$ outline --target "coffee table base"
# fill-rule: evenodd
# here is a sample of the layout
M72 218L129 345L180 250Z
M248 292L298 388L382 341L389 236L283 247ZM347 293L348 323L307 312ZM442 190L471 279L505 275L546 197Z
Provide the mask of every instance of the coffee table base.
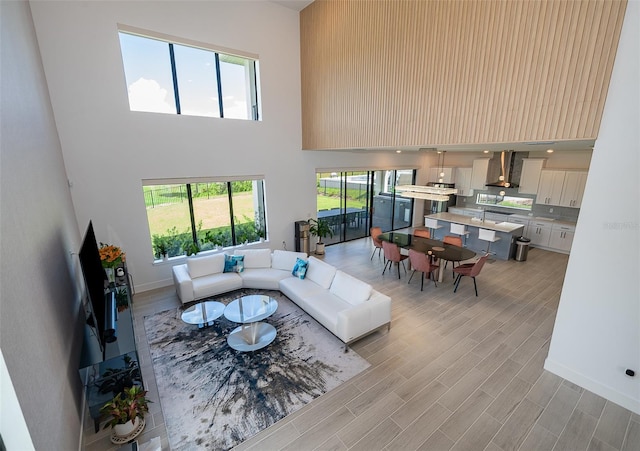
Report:
M234 329L229 335L227 339L228 345L233 349L242 352L254 351L264 348L274 341L276 336L276 331L275 327L267 323L261 322L256 322L242 325Z

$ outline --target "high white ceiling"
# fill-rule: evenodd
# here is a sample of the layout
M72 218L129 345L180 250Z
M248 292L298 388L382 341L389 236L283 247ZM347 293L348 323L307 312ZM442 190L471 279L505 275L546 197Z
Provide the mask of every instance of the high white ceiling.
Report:
M275 3L293 10L300 11L313 2L313 0L269 0Z

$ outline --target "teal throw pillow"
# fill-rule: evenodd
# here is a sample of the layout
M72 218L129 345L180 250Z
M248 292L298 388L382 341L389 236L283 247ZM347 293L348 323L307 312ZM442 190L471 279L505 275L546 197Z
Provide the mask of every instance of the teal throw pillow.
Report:
M300 278L300 279L304 279L305 278L308 265L308 261L304 260L300 258L297 258L296 263L293 269L292 274L293 275Z
M228 272L242 272L244 268L244 261L243 263L244 255L225 255L225 264L223 272L227 273Z

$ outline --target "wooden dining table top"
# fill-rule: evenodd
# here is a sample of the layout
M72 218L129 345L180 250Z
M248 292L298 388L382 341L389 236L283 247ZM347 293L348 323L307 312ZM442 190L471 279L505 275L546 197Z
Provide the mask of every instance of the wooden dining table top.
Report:
M440 259L457 262L470 259L474 257L476 253L470 249L442 242L434 239L421 237L406 233L396 232L386 232L378 236L379 240L396 243L400 248L410 249L429 254L429 250L433 256Z

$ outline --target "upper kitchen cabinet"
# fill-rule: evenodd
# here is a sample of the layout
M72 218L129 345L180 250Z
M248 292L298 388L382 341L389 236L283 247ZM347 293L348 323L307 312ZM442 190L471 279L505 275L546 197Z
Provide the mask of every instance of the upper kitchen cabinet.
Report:
M547 170L542 170L537 194L536 203L540 204L562 206L576 208L580 208L587 177L587 172L583 171Z
M455 183L455 168L449 167L440 168L436 167L432 167L429 171L429 177L428 182L439 182L440 179L442 179L442 183ZM441 178L440 173L444 174Z
M482 190L486 189L487 177L490 159L488 158L482 158L480 159L475 159L473 163L470 186L471 189L477 189Z
M587 178L587 172L577 171L567 171L565 174L563 188L559 206L564 206L578 208L580 207L583 196Z
M455 181L456 179L455 186L457 190L457 195L462 196L473 196L473 189L471 188L472 168L468 167L460 167L456 168Z
M523 159L522 170L518 192L524 194L537 194L541 174L545 159Z
M565 175L565 171L561 170L542 170L539 181L537 192L536 203L538 204L553 205L560 205L560 201L562 196L562 191Z

